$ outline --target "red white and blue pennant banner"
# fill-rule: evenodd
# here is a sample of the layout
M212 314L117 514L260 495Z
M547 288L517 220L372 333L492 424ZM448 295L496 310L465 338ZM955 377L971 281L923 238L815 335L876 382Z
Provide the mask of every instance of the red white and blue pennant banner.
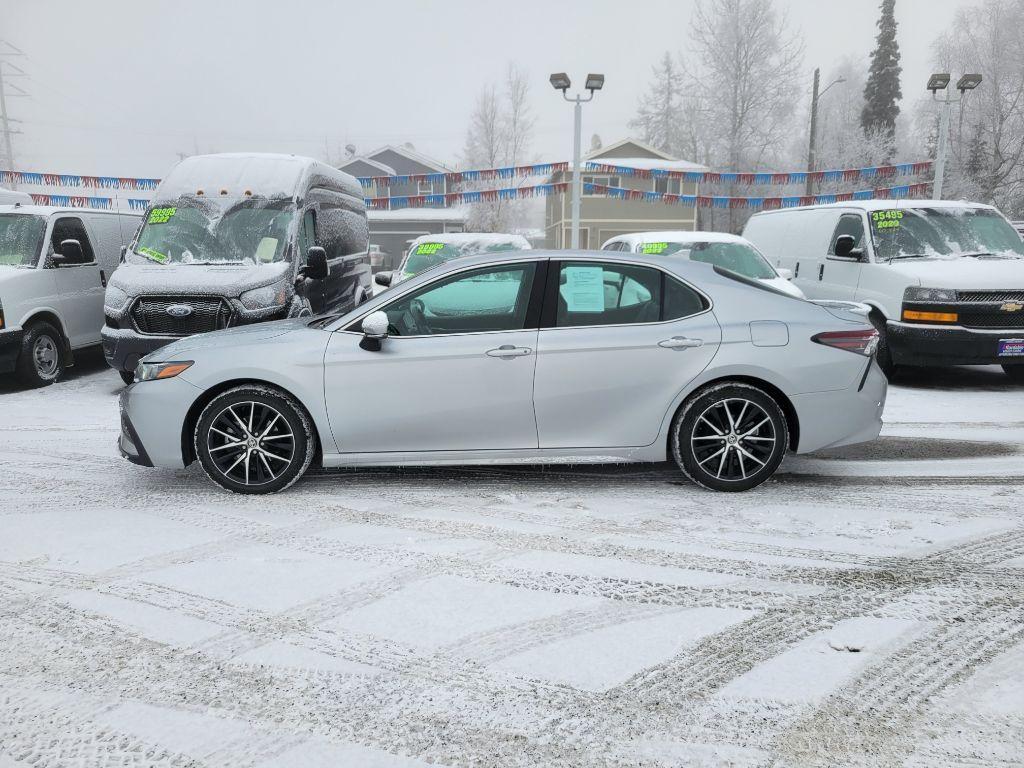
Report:
M33 193L31 196L35 204L44 206L89 208L111 210L114 206L114 199L109 197L62 195L43 194ZM127 203L130 210L145 210L151 201L144 199L127 199Z
M22 184L53 187L82 187L100 189L155 190L159 184L160 179L127 177L97 176L86 176L74 174L64 174L7 170L0 170L0 184Z
M933 165L932 161L834 170L824 170L811 173L804 171L780 172L749 172L677 171L658 169L645 169L591 162L584 164L585 171L631 177L675 179L693 183L734 183L748 185L778 185L805 184L809 179L814 182L849 182L866 181L925 173L930 171Z
M589 183L582 184L583 190L586 194L604 195L610 198L690 207L716 208L768 209L872 199L897 199L921 196L928 193L931 182L919 183L841 193L795 196L727 196L683 195L642 191ZM366 198L365 203L370 210L392 210L427 207L447 207L484 202L533 198L566 193L571 189L569 181L548 184L432 195L399 196Z
M422 182L435 183L446 182L450 184L499 179L523 178L533 176L547 176L557 172L565 172L568 168L568 162L557 162L485 169L468 170L445 173L434 173L363 177L357 177L362 187L388 187Z

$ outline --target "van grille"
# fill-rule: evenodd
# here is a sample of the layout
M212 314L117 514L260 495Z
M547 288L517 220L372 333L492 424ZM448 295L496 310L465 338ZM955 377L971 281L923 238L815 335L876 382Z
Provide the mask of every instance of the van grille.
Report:
M1002 311L995 307L969 307L963 306L959 308L959 324L966 328L985 329L1019 329L1024 330L1024 311L1008 312Z
M140 334L153 335L184 336L226 328L230 325L232 318L232 310L224 299L217 297L164 296L155 297L143 296L136 300L131 312L132 323ZM191 313L183 317L176 317L168 314L167 309L174 305L186 305L192 308Z
M958 291L957 294L958 301L970 303L975 302L993 302L1016 301L1024 301L1024 290L985 290L981 291Z

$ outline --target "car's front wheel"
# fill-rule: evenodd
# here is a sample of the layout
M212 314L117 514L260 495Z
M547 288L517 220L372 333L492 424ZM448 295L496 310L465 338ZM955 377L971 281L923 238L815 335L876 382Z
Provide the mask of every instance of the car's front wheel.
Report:
M687 402L674 421L672 435L672 447L675 460L684 473L697 484L717 491L744 491L761 484L775 473L781 463L789 443L788 425L781 407L768 393L754 386L740 383L725 383L699 391Z
M312 460L315 450L311 421L305 410L290 395L268 386L244 385L229 390L215 397L202 411L195 427L194 438L195 453L208 476L221 487L236 493L253 494L273 493L289 487L305 472Z

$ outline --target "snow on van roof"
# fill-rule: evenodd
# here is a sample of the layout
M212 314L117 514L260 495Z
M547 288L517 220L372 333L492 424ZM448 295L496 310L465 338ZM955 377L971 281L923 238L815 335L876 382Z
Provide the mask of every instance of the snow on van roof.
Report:
M159 185L155 199L173 199L183 195L195 195L199 189L211 197L226 189L230 196L240 196L247 190L258 196L271 198L292 197L301 192L306 184L315 177L331 182L362 200L362 189L354 177L327 164L311 158L294 155L263 153L220 153L186 158L173 168Z
M28 204L32 203L32 198L30 194L22 191L11 190L6 188L0 188L0 204L11 204L15 203Z
M519 249L533 249L527 240L520 234L492 233L462 232L460 233L449 233L429 234L418 237L410 242L410 247L425 242L434 242L458 246L473 243L483 246L515 243Z
M107 210L84 207L27 205L15 204L1 204L0 209L0 214L36 215L47 216L57 213L74 213L79 215L86 214L117 215L136 217L140 217L142 213L135 211L123 211Z
M659 242L685 243L700 242L735 242L746 243L745 238L729 233L706 231L695 231L683 230L681 231L653 231L632 233L621 235L611 238L603 244L602 248L613 242L625 242L634 247L642 243Z
M846 209L852 208L867 211L919 208L978 208L996 210L993 206L982 203L964 200L902 199L870 199L872 200L850 201L816 205L774 209L766 211L759 211L753 215L758 216L789 211L800 210L841 208Z

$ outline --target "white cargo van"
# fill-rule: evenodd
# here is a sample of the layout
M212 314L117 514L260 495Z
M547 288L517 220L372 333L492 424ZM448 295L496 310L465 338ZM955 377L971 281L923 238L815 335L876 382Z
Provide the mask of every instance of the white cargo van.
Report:
M173 168L159 186L122 266L106 291L103 345L107 362L129 383L140 358L183 336L271 320L348 311L372 295L367 216L361 187L355 178L324 163L300 156L256 153L228 153L189 157Z
M890 376L897 366L926 366L1000 364L1012 379L1024 382L1024 241L1007 220L993 207L972 202L871 200L761 212L751 217L743 232L775 266L793 270L795 283L809 299L834 299L861 302L871 307L871 319L882 335L877 360Z
M27 386L44 386L56 381L66 367L73 364L75 350L100 343L104 290L110 277L118 267L122 246L131 240L141 218L136 215L77 208L59 208L28 205L0 206L0 374L14 373Z

